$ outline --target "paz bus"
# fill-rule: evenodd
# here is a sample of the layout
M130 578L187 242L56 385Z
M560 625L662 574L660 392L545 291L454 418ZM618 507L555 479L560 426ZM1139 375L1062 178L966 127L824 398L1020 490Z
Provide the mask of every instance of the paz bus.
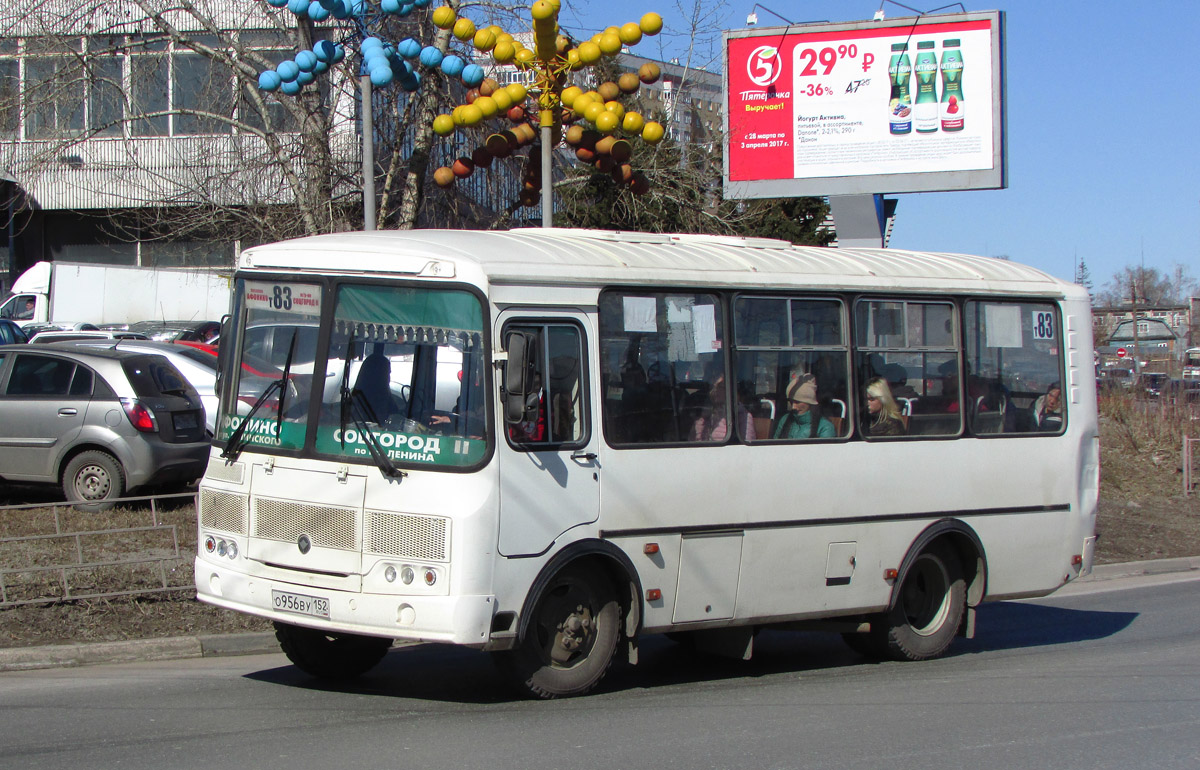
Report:
M202 601L271 619L284 652L301 670L318 677L355 677L380 662L394 640L452 643L490 652L533 695L550 698L588 693L618 658L636 662L639 639L655 633L748 659L758 628L818 628L838 633L863 656L914 661L943 655L957 636L973 636L982 601L1044 596L1092 570L1099 461L1089 298L1084 289L1023 265L989 258L891 250L811 248L768 239L553 229L498 232L422 230L321 235L251 248L240 254L230 316L222 333L219 425L199 495L196 589Z

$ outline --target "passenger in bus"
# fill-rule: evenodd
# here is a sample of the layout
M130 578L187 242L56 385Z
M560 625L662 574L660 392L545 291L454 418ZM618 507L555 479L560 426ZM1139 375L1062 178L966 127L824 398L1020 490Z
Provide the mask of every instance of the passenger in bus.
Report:
M1062 425L1062 395L1060 383L1054 382L1048 388L1045 394L1037 398L1031 408L1036 431L1058 431Z
M378 348L364 359L355 380L354 393L357 398L365 402L368 412L367 416L370 421L381 424L387 421L389 416L400 411L390 391L391 373L391 360Z
M726 390L724 373L718 369L716 374L712 374L713 379L708 394L708 402L693 424L689 436L689 441L724 441L730 432L726 415ZM757 433L751 413L739 401L736 405L737 415L737 423L741 429L741 435L745 441L757 440Z
M866 399L869 419L864 423L864 433L873 437L886 436L901 436L907 433L900 409L892 394L886 379L878 377L871 380L866 386Z
M786 392L788 411L776 427L773 438L778 439L795 439L832 438L836 437L836 431L832 422L821 415L817 394L817 380L812 374L806 374L791 380Z

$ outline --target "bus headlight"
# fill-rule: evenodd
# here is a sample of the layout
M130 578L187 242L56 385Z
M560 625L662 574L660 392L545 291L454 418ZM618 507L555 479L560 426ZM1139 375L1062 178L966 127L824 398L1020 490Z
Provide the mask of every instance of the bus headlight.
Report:
M409 585L414 581L415 576L414 570L409 566L404 566L401 572L401 580L405 585Z
M390 583L395 582L397 576L397 572L394 566L388 565L385 570L384 573L385 580Z

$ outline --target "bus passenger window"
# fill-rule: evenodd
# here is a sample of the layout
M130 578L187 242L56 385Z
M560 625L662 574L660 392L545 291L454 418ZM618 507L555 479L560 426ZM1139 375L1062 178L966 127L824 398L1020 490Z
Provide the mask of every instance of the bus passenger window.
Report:
M605 291L599 302L600 360L604 430L609 443L618 446L692 442L721 443L733 437L728 429L735 391L717 377L724 374L722 307L717 295L681 292ZM748 409L740 431L751 425Z
M838 299L739 296L734 302L735 362L740 402L753 414L754 440L805 440L830 439L847 435L851 429L847 410L849 350L844 320L844 307Z
M858 415L864 437L954 435L960 433L965 400L969 411L971 394L982 395L975 377L968 376L967 383L962 382L958 344L957 314L952 303L889 299L879 300L859 300L855 309ZM896 429L897 413L902 430ZM894 406L886 404L889 394Z
M1049 303L970 301L965 304L965 321L967 364L980 391L968 413L970 431L978 435L1038 432L1057 433L1063 429L1066 408L1061 385L1063 381L1063 361L1057 309Z

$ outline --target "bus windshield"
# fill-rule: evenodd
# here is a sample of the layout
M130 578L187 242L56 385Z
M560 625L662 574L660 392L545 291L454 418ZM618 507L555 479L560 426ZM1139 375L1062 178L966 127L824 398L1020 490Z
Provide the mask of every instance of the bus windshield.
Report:
M332 289L314 284L245 280L237 285L242 322L241 349L229 368L236 378L224 403L219 439L228 441L226 455L236 455L242 446L293 451L373 463L390 476L392 466L470 466L485 456L488 441L482 311L479 299L467 291L391 285L341 284ZM238 364L254 360L254 369Z

